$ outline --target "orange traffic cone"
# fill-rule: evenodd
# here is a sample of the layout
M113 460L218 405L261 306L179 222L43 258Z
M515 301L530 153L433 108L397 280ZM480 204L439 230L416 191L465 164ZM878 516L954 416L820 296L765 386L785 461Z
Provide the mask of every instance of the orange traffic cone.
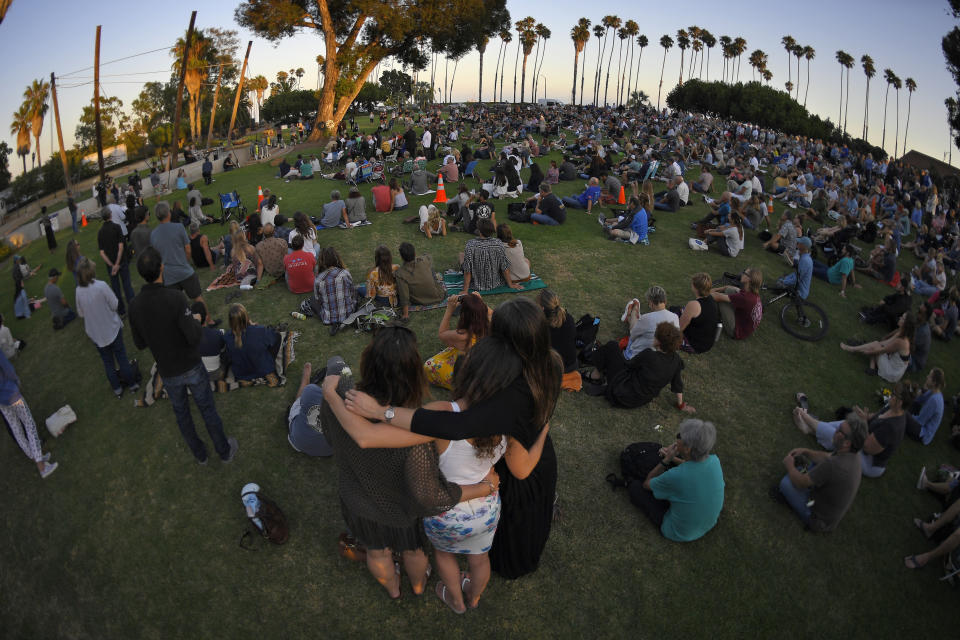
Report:
M442 174L438 174L438 180L437 193L433 203L447 203L447 197L445 191Z
M621 184L621 187L618 198L617 203L619 205L625 205L626 203L625 192L625 188Z
M774 211L774 207L773 198L769 196L768 200L767 209L768 215L772 216Z
M81 227L86 227L88 224L87 218L85 214L85 210L81 210Z
M259 213L261 206L261 204L264 198L262 187L258 185L258 199L257 210Z

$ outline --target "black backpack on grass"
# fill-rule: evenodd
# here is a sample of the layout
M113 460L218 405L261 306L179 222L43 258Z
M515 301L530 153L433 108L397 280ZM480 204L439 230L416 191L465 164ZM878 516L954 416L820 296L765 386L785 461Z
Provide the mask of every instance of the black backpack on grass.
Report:
M606 479L614 491L619 487L626 487L633 481L644 482L647 476L660 461L659 451L662 445L652 442L637 442L629 445L621 452L620 459L621 477L617 477L615 473L607 474Z
M508 219L515 222L522 223L529 223L531 220L531 213L525 207L524 203L510 203L508 206Z

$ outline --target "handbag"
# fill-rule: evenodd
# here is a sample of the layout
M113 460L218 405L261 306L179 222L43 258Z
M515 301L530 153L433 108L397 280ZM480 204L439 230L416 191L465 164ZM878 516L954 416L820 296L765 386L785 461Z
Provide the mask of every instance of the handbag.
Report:
M69 425L77 421L77 415L69 405L65 405L59 409L53 414L45 420L46 427L51 435L58 438Z

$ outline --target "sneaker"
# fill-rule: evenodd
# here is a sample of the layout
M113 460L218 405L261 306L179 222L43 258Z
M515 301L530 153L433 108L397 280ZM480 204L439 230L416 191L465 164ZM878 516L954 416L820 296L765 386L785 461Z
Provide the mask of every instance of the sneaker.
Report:
M41 459L40 461L44 463L49 462L51 455L50 451L49 453L44 454Z
M140 387L139 383L134 383L128 387L127 388L128 391L132 392L136 392Z
M926 478L926 467L924 466L921 470L918 480L915 487L919 490L924 490L924 485Z
M207 466L209 457L204 457L202 460L194 458L199 466Z
M597 217L598 223L602 226L604 226L605 222L605 218L602 214L598 214L598 219Z
M235 438L231 437L227 439L230 448L227 457L221 459L225 463L230 463L235 457L237 453L239 447L238 442Z
M113 390L113 392L116 397L116 398L121 399L124 391L123 387L119 387L119 388Z
M46 478L50 475L57 469L58 465L56 462L52 463L48 462L44 462L43 466L40 470L41 478Z

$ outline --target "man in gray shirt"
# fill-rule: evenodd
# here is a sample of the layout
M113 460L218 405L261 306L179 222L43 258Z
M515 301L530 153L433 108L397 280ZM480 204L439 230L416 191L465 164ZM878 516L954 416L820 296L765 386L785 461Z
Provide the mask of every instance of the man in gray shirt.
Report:
M323 212L320 224L326 228L335 227L343 222L349 229L349 220L346 206L338 190L331 191L331 202L327 203L323 205Z
M183 225L171 223L169 204L159 201L155 210L159 224L150 234L150 245L157 249L162 257L163 267L163 282L164 286L182 290L191 300L202 301L201 289L198 277L190 263L191 253L190 240Z
M62 274L55 268L51 268L48 274L49 280L45 287L44 292L53 320L54 329L61 329L77 317L75 312L70 308L61 290L57 284L59 277Z

